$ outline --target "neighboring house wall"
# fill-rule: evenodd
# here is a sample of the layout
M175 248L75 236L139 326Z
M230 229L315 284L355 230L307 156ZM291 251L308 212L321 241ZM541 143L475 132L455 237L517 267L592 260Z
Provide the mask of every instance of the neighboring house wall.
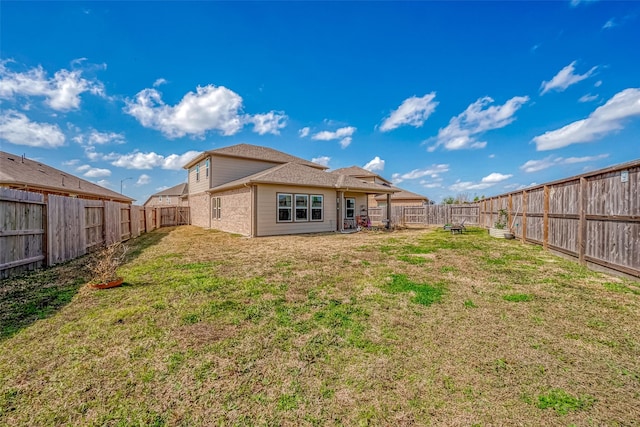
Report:
M205 191L209 189L210 185L211 169L209 171L210 176L207 179L206 172L206 163L207 159L204 159L197 164L188 169L188 187L190 195L197 194ZM197 175L196 170L199 165L199 179L196 179Z
M263 161L238 158L230 158L222 156L213 156L212 161L212 179L211 186L212 188L223 184L243 178L268 169L279 164L277 163L267 162Z
M421 200L411 200L395 199L391 201L392 206L421 206L425 205L425 201ZM378 201L377 204L377 207L386 207L387 203L386 202ZM376 207L376 206L372 206L372 207Z
M260 185L256 187L257 189L257 236L327 232L336 230L336 191L331 189L325 189L309 187L280 186L268 185ZM277 194L280 193L318 195L323 195L323 221L287 222L278 222L278 201Z
M211 228L210 215L211 217L210 208L210 197L209 193L203 192L198 194L193 194L189 196L189 201L191 224L197 226L205 228Z
M251 236L251 223L252 219L251 210L251 201L252 195L250 186L217 193L211 194L212 208L211 228L227 232L236 233L247 236ZM213 204L216 198L220 198L220 218L215 218L213 210Z
M146 202L144 206L149 207L157 207L180 206L188 206L188 202L186 198L184 199L180 196L173 195L171 196L153 196Z

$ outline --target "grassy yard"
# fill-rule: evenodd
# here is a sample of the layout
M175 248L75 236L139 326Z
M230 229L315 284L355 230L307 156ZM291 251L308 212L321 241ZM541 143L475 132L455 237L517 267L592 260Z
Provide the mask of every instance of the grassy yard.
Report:
M456 236L442 230L414 230L249 239L191 227L158 230L134 241L130 261L121 269L127 283L121 288L99 291L88 289L82 260L12 280L0 281L0 425L186 425L449 425L554 425L563 426L638 425L640 418L640 292L639 283L593 272L527 244L490 238L483 229Z

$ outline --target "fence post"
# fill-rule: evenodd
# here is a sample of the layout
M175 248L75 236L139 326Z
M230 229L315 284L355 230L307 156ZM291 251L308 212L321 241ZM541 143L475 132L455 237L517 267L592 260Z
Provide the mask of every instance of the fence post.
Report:
M527 210L528 198L528 194L526 190L523 190L522 195L522 242L526 242L527 236L527 215L526 217Z
M548 185L544 185L544 190L543 213L543 248L548 251L548 243L549 221L548 215L549 213L549 200L550 190Z
M584 176L580 178L579 193L579 206L578 237L578 255L579 263L586 266L585 256L587 229L586 213L587 197L587 180Z
M508 208L507 225L507 229L509 229L513 221L512 220L512 210L513 212L512 205L512 194L509 194L508 197L508 205L507 210Z

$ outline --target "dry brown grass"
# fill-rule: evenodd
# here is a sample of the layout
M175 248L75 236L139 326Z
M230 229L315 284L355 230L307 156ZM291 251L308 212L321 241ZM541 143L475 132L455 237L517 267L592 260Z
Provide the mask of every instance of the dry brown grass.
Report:
M640 338L640 292L633 282L595 273L520 242L491 239L480 229L454 236L439 230L412 230L250 239L188 227L153 232L158 243L143 250L121 270L127 280L124 287L107 291L80 290L72 302L52 317L39 321L0 344L0 424L17 425L540 425L636 425L640 417ZM444 287L442 301L426 306L412 302L413 292L391 292L388 284L400 275L413 283ZM588 403L567 412L539 407L539 397L552 390L561 390ZM503 299L510 295L527 295L528 301L514 302Z

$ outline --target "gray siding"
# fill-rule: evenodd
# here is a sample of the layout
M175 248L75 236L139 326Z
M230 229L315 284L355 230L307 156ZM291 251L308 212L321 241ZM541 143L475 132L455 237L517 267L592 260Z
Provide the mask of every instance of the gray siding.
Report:
M212 179L211 186L214 187L239 179L243 178L268 169L278 165L279 163L268 162L255 160L236 158L232 158L220 156L214 156L212 159Z
M268 185L257 186L257 236L262 236L321 232L336 231L336 191L331 189L322 189L310 187L278 186ZM324 196L324 204L323 221L319 222L277 222L277 193L306 194L319 194Z
M210 188L210 180L212 172L210 168L210 175L209 180L206 176L206 171L205 167L206 159L203 160L189 168L188 173L188 182L189 194L191 195L203 192ZM200 175L199 180L196 180L196 167L198 164L200 167Z

